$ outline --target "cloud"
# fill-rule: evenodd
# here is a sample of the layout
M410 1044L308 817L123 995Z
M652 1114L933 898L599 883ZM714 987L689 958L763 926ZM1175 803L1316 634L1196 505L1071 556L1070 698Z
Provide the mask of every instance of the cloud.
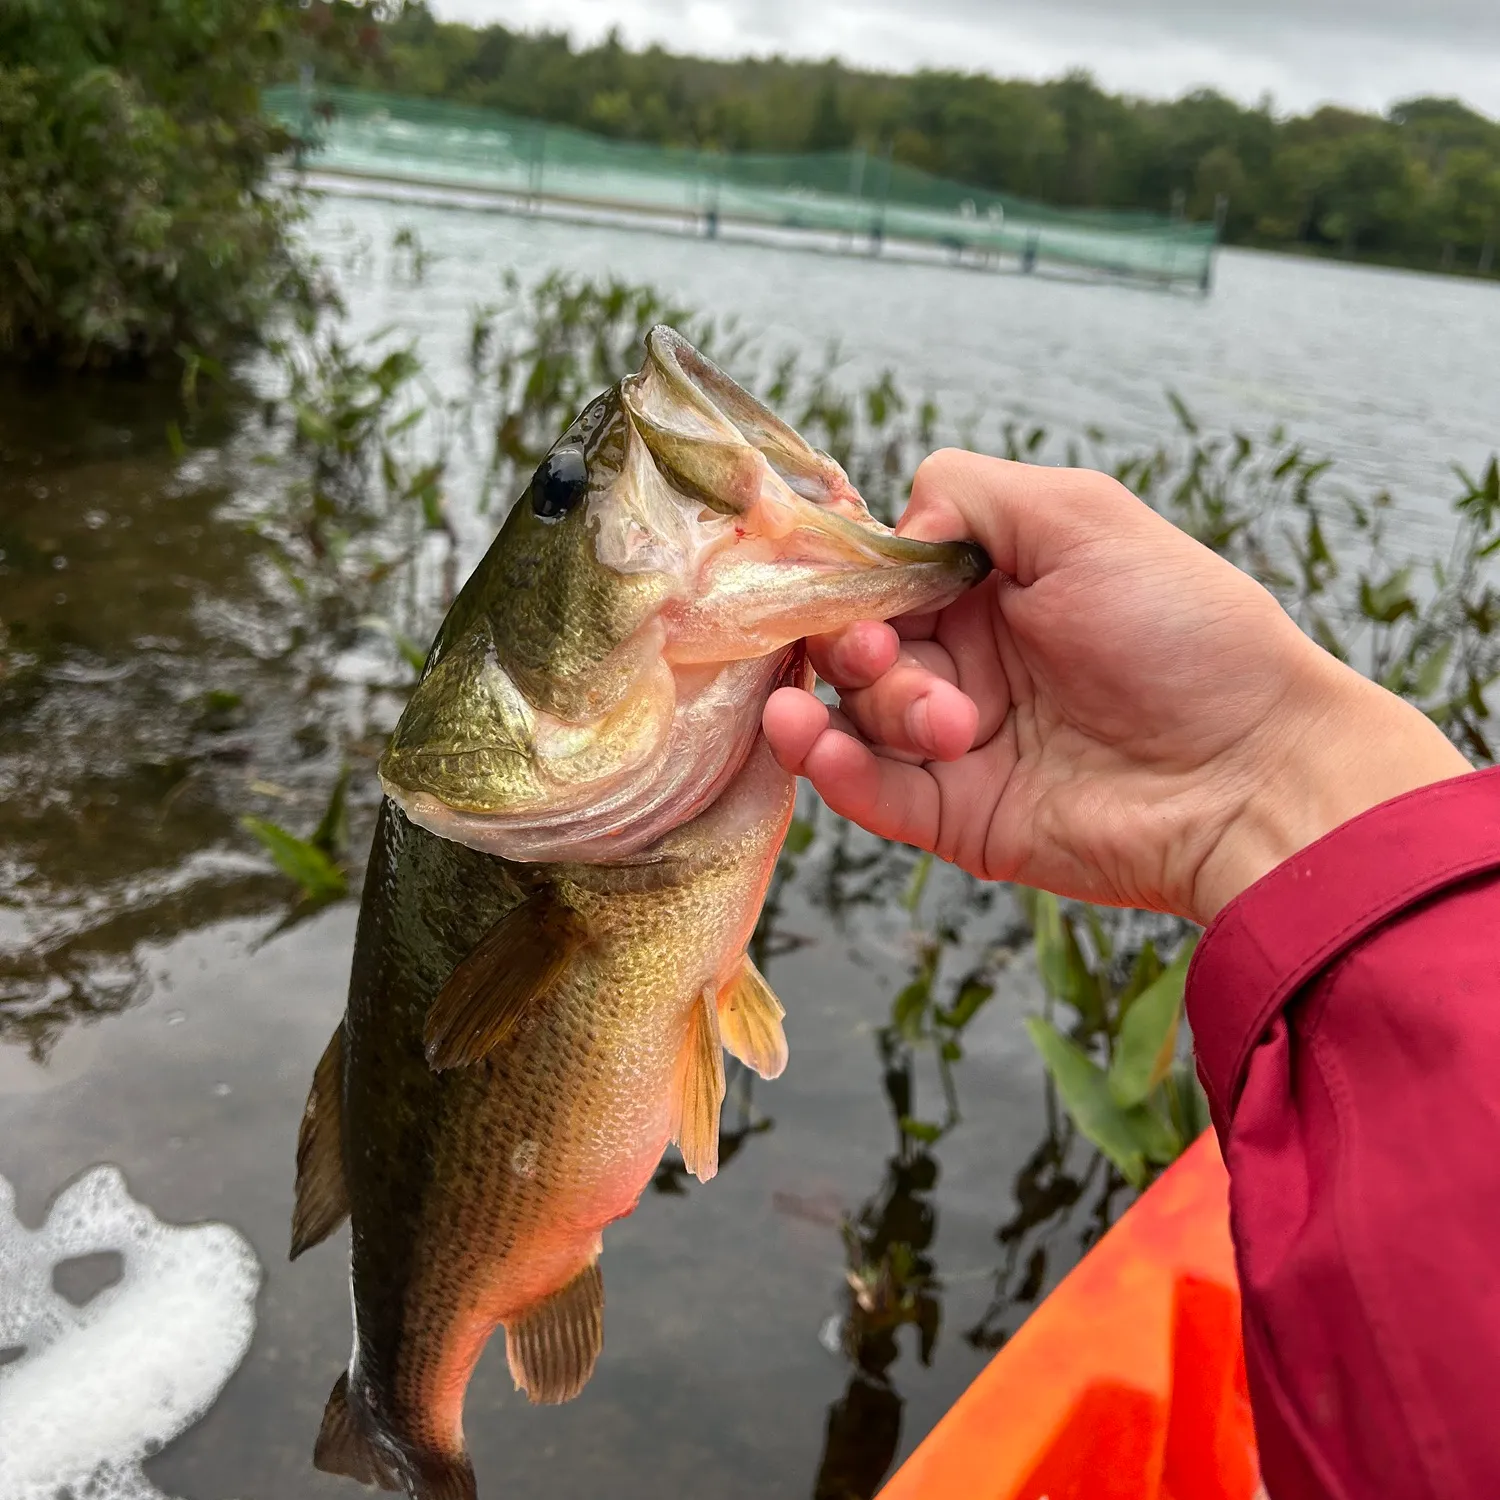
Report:
M579 41L595 41L616 25L630 44L658 43L677 51L717 56L782 54L815 58L835 56L855 64L884 68L946 67L1024 77L1053 77L1073 67L1088 67L1106 88L1167 97L1208 85L1248 102L1269 91L1281 108L1305 109L1326 101L1379 110L1396 99L1422 94L1456 95L1492 115L1500 115L1500 5L1493 0L1123 0L874 0L610 0L434 0L435 11L445 18L567 30Z

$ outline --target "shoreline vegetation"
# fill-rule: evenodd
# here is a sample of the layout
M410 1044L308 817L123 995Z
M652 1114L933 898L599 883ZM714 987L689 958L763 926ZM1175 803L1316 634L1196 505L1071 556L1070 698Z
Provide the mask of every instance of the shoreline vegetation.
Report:
M440 23L422 0L222 0L188 8L168 0L16 0L0 10L0 360L65 367L170 367L183 350L221 361L291 305L314 308L326 293L293 243L303 200L274 174L296 145L260 108L265 88L305 80L489 107L614 139L736 152L865 152L963 184L1061 208L1152 211L1190 222L1219 221L1227 244L1494 278L1500 236L1500 125L1453 99L1411 99L1376 117L1328 106L1306 117L1278 116L1268 99L1252 109L1207 90L1167 103L1108 94L1082 73L1039 84L932 70L902 76L778 58L721 62L624 47L616 37L576 50L565 35Z
M317 299L291 235L300 215L298 200L272 182L270 168L292 142L261 113L260 91L282 64L296 6L277 0L218 0L202 7L157 0L121 7L112 0L18 0L0 7L0 359L26 364L103 368L167 363L184 348L215 357L256 336L279 311Z
M1080 71L1044 83L934 70L895 74L779 57L722 61L626 47L614 33L593 47L575 48L565 34L441 22L421 0L390 0L373 8L343 0L310 0L288 50L287 82L309 66L318 81L488 107L621 140L746 152L790 153L862 149L946 178L1058 207L1154 211L1201 222L1223 215L1223 243L1323 258L1492 278L1500 272L1500 124L1455 99L1424 97L1394 103L1382 117L1328 105L1304 116L1277 113L1269 97L1249 108L1206 88L1168 102L1107 93Z

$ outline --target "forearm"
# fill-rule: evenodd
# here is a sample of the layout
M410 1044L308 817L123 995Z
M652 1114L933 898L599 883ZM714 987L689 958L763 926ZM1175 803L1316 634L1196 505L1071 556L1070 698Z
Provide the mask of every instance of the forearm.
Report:
M1297 852L1367 810L1414 789L1466 773L1471 768L1461 754L1423 713L1301 638L1284 664L1284 701L1245 742L1242 755L1220 771L1215 799L1223 806L1222 821L1206 820L1191 909L1204 926L1234 897Z
M1361 816L1282 864L1222 912L1200 948L1189 982L1189 1013L1230 1176L1233 1228L1244 1296L1246 1349L1268 1489L1278 1500L1428 1496L1459 1500L1491 1495L1500 1466L1500 1425L1493 1420L1493 1391L1500 1387L1500 1280L1492 1270L1500 1231L1500 972L1493 956L1500 923L1500 772L1486 772L1420 790Z

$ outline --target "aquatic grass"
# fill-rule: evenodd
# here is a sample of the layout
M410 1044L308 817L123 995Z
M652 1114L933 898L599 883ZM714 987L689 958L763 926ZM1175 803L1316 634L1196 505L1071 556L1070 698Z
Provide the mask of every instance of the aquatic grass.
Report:
M492 438L492 453L481 507L490 505L498 494L505 504L589 400L641 366L647 333L659 322L673 325L702 350L713 355L730 334L729 327L699 315L652 287L613 278L591 281L552 271L528 286L514 271L505 273L497 301L473 310L469 341L473 401L485 411Z
M343 766L316 827L306 838L299 837L271 820L246 814L241 820L242 826L262 845L280 871L298 887L303 905L314 908L345 896L349 888L345 865L349 841L348 808L349 766Z
M299 887L304 900L321 901L340 897L347 892L347 879L337 864L310 839L302 839L268 819L248 815L242 818L242 824L264 847L280 870Z

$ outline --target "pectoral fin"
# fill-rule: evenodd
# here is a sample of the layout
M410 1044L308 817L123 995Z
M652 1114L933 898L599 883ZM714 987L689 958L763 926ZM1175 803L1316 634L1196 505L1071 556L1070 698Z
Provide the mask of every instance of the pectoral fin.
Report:
M782 1021L785 1010L754 963L746 956L735 978L721 989L718 996L718 1019L723 1047L764 1079L774 1079L782 1073L788 1061L788 1048Z
M686 1169L705 1183L717 1173L720 1112L726 1089L716 996L706 988L693 1007L676 1069L672 1111L671 1138L680 1148Z
M542 890L498 920L453 971L432 1004L426 1020L424 1039L428 1063L438 1071L475 1063L508 1039L531 1010L562 977L587 939L581 918L549 890Z
M343 1022L335 1030L316 1069L299 1128L297 1147L297 1169L290 1255L292 1260L330 1235L350 1212L342 1154Z
M517 1389L524 1390L533 1404L554 1404L570 1400L582 1390L592 1373L603 1342L603 1282L596 1258L561 1289L530 1309L523 1317L506 1325L507 1361Z

